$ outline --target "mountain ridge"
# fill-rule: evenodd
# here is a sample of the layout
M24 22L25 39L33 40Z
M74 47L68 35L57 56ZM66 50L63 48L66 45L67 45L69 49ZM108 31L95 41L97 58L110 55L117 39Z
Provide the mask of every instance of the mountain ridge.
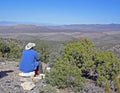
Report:
M120 24L76 24L66 25L50 26L43 26L41 25L37 26L39 25L27 24L19 24L15 25L9 25L5 26L7 25L1 26L0 24L0 33L26 33L24 32L29 33L33 33L48 32L99 32L114 31L120 31Z

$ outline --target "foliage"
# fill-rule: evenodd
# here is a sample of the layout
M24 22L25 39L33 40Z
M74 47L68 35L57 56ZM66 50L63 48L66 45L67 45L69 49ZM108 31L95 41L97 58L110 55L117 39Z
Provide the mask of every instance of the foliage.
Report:
M110 85L107 79L105 86L105 93L111 93Z
M115 84L117 86L114 86L118 88L117 89L118 93L120 93L120 76L115 76L114 78Z
M3 58L8 55L8 54L10 51L10 49L4 41L0 40L0 49L1 55Z
M57 53L58 54L61 50L62 42L48 41L43 41L37 40L39 41L33 41L36 43L36 47L35 48L38 52L40 56L42 62L46 63L51 62L55 61L54 60L53 58L55 58L53 54Z
M83 84L84 79L83 77L91 79L98 82L95 82L101 86L105 86L107 80L109 81L113 81L113 76L116 75L120 74L120 60L117 58L115 56L112 52L105 51L101 51L95 50L94 45L89 39L85 38L86 39L81 39L78 41L71 41L68 43L66 45L62 53L62 57L55 61L54 66L51 70L50 73L47 73L47 79L48 83L49 83L55 86L57 85L59 88L74 87L79 86L79 88L83 88L81 87ZM77 86L74 86L75 85Z
M16 44L12 43L9 44L10 49L9 58L19 59L21 56L21 51L20 47Z
M48 84L45 86L43 86L39 88L39 92L40 91L39 93L55 93L57 92L56 88Z
M49 45L43 42L38 42L40 43L37 43L36 49L38 52L40 56L41 60L41 62L48 63L49 61L49 56L50 52Z
M101 82L104 86L104 82L107 80L112 80L115 78L112 78L116 75L120 74L120 67L119 69L120 65L120 60L115 57L113 53L106 51L102 52L96 52L94 58L95 63L93 64L95 64L95 68L98 75L97 82L99 84L101 84Z
M88 71L92 69L94 63L92 59L94 53L93 48L94 46L92 42L88 39L80 39L80 41L73 41L68 43L65 48L62 54L64 58L65 57L72 63L70 64L74 64L78 67L83 71L84 70Z
M54 65L54 69L53 67L49 73L48 71L46 75L46 79L47 83L49 83L54 86L57 86L59 88L64 88L69 87L76 90L77 91L81 90L84 84L84 79L85 78L81 77L81 70L77 67L68 63L70 62L64 58L64 59L61 60L61 59L56 60L55 64Z
M14 42L8 42L10 41L0 39L0 51L2 55L1 56L6 59L14 59L12 58L16 59L20 58L21 50L19 46L17 46L19 45Z

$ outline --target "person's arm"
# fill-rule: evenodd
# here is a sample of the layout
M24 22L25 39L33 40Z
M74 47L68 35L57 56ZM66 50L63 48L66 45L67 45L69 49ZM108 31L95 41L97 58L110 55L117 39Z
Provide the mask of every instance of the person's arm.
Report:
M36 61L40 61L40 58L37 52L35 52L35 57Z

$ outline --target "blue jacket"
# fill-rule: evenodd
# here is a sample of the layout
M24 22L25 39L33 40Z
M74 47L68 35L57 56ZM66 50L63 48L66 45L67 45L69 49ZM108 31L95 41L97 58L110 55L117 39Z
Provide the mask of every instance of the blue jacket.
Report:
M19 70L25 73L34 71L34 70L38 68L36 67L40 64L39 63L38 61L40 60L40 57L39 57L37 52L34 50L32 49L28 49L30 50L23 50L22 55L22 56L19 66Z

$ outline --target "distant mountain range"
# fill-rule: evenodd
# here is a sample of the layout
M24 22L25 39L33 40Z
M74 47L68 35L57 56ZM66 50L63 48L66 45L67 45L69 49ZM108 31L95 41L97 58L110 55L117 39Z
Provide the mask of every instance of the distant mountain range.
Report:
M39 26L37 25L46 26L50 25L54 25L56 24L45 23L41 23L29 22L21 22L9 21L0 21L0 26L11 26L23 24L26 25L35 25Z
M5 21L0 21L0 26L11 26L19 24L18 22Z
M40 25L24 24L13 22L8 22L2 21L4 22L0 22L0 33L33 33L48 32L99 32L114 31L120 31L120 24L81 24L67 25L51 26L41 25L40 27Z

